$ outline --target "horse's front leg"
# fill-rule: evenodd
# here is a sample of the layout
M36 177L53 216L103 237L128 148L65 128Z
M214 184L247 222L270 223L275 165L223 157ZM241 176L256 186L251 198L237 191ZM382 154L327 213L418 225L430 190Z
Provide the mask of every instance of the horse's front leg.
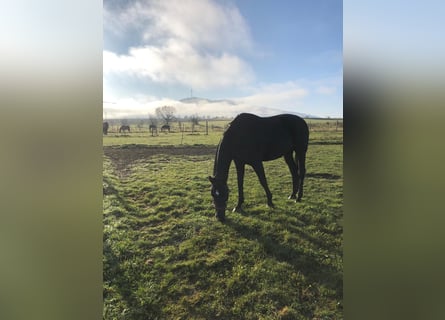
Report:
M243 201L244 203L243 183L244 176L245 170L245 164L239 161L235 160L236 169L237 173L238 191L238 202L236 206L233 210L233 212L242 212L242 208L241 208Z

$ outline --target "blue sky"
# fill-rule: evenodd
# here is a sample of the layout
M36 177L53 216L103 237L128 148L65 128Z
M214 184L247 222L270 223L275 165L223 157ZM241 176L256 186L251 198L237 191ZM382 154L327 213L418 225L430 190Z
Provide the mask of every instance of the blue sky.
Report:
M158 1L104 0L104 114L108 117L129 116L138 113L150 114L157 106L168 104L175 106L179 114L198 113L205 115L229 115L226 113L251 112L269 114L271 110L296 112L321 116L339 117L343 116L342 81L342 29L343 13L342 0L281 1L177 0ZM191 96L191 88L194 96L210 99L228 99L232 101L231 105L212 103L206 105L202 103L193 110L193 105L183 105L178 100Z

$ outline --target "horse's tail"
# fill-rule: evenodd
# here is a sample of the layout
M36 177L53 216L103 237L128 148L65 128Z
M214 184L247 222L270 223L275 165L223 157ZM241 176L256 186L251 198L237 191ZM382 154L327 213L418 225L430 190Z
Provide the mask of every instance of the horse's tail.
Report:
M309 135L309 128L305 120L301 118L298 118L298 120L292 127L291 133L293 137L294 151L298 154L306 153L308 149Z
M309 129L307 124L306 121L303 120L304 125L302 130L302 134L301 140L302 138L302 144L304 153L306 153L308 149L309 137Z
M301 118L301 126L298 126L297 139L297 148L295 154L295 161L297 165L299 181L298 184L298 192L297 201L301 201L303 194L303 188L304 180L306 173L306 154L308 149L309 137L309 129L307 124L305 120Z

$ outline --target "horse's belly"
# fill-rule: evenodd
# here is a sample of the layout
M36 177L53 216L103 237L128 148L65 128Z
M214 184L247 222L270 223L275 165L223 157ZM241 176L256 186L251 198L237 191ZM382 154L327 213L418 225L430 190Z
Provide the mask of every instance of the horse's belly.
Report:
M264 154L262 161L270 161L275 160L283 156L283 154L278 155L274 154L266 154L265 156Z
M265 161L270 161L275 160L283 156L284 154L285 153L265 152L258 152L260 153L254 152L250 152L252 153L246 153L237 157L235 157L243 161L248 164L253 164L257 162L258 160Z
M276 142L270 141L260 144L251 144L249 139L248 142L244 141L237 141L236 146L235 158L237 158L243 161L248 164L256 163L258 160L265 161L271 161L279 158L286 154L292 151L291 141L282 141Z
M290 143L283 144L281 143L277 143L273 144L268 144L267 147L263 148L262 151L262 160L265 161L269 161L277 159L292 151L292 148Z

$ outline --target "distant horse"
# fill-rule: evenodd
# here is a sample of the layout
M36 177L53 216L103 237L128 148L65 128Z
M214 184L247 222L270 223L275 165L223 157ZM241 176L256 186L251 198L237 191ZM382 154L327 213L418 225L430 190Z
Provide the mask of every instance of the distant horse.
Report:
M157 135L157 126L153 124L152 123L149 127L149 131L151 132L152 136L154 136L155 131Z
M128 125L122 125L119 129L119 133L127 131L128 132L130 132L130 126Z
M161 132L163 132L168 131L170 134L170 125L166 124L161 127Z
M103 134L106 135L107 135L109 126L109 123L107 122L103 122Z
M233 160L236 166L238 185L238 202L233 211L241 211L241 206L244 201L243 186L245 164L252 166L258 177L260 182L266 193L268 206L273 208L272 195L268 187L262 162L276 159L283 156L292 175L293 189L289 199L295 199L298 192L297 201L301 201L303 194L303 183L306 171L305 164L306 154L308 146L309 132L307 124L303 119L295 115L285 114L263 118L252 114L242 113L235 118L225 132L218 146L215 157L213 177L208 177L212 185L211 193L216 211L216 218L222 222L225 220L226 205L229 195L227 183L230 164Z

